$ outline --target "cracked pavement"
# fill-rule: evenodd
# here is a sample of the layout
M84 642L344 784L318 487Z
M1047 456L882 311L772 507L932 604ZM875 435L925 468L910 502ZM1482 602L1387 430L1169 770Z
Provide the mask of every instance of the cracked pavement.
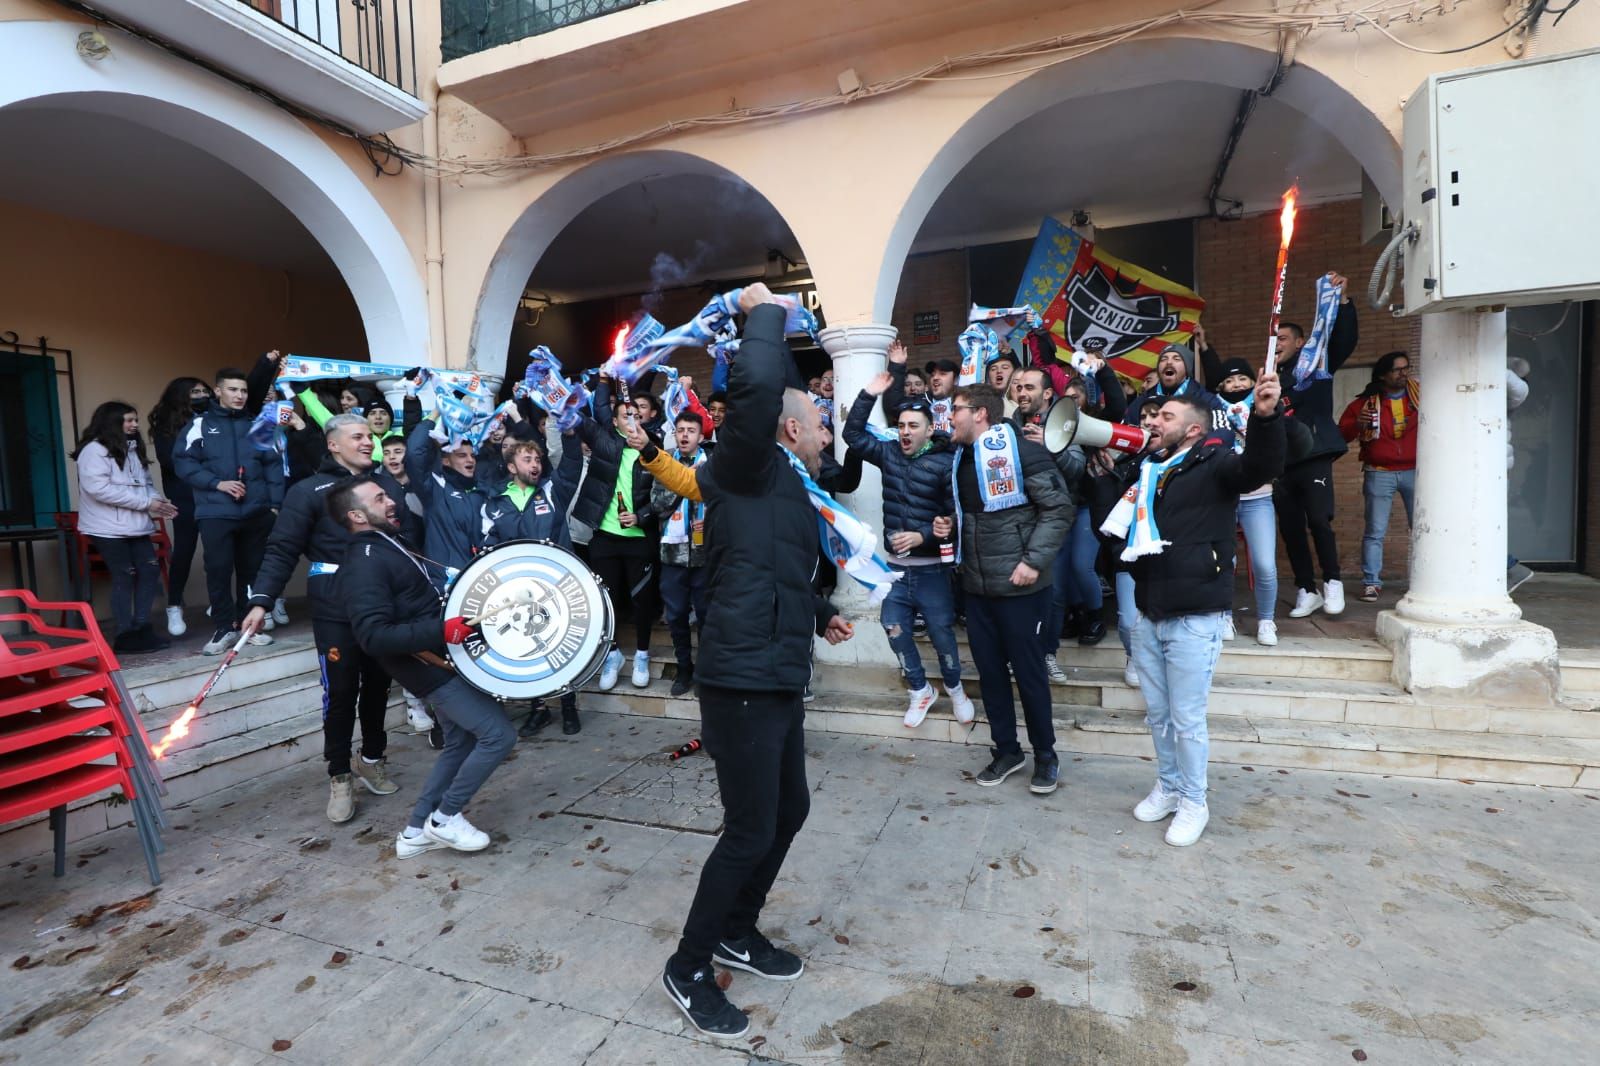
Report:
M329 825L321 763L308 761L173 810L161 889L150 894L131 827L73 844L65 879L52 879L48 856L0 852L0 1063L488 1062L700 1064L752 1060L799 1063L1567 1063L1586 1059L1600 1030L1600 858L1586 842L1600 799L1582 791L1257 768L1212 767L1212 824L1199 846L1173 850L1129 812L1152 782L1148 760L1065 756L1060 790L1034 798L1022 776L991 790L970 782L988 748L808 732L812 810L770 899L763 928L808 960L801 980L779 985L736 973L728 994L753 1017L749 1036L727 1047L693 1037L657 985L720 820L713 772L703 755L668 765L664 755L695 734L692 722L589 713L583 734L522 742L468 812L496 842L485 852L395 859L392 842L431 756L421 738L392 737L391 767L403 790L393 797L362 796L353 822Z

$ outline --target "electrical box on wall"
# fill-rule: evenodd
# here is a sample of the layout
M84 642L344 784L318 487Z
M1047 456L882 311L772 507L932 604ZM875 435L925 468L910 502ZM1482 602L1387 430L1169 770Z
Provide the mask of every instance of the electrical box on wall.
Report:
M1531 304L1600 297L1600 49L1434 74L1406 101L1403 128L1403 220L1418 227L1416 241L1403 244L1405 313L1495 305Z

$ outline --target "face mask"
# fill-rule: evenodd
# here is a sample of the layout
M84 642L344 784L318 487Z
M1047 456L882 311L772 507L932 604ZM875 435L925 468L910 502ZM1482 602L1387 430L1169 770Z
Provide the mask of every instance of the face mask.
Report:
M195 412L203 412L208 409L210 402L209 397L191 397L189 402L191 409Z
M1223 391L1218 394L1228 403L1238 403L1251 393L1252 389Z

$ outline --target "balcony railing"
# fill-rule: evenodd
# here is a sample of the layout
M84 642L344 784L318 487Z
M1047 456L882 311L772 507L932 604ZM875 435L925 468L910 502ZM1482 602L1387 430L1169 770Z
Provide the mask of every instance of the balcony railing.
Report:
M442 0L442 57L447 61L625 9L641 6L652 0Z
M417 96L417 80L414 0L233 0L270 17L311 44L319 46L412 96Z

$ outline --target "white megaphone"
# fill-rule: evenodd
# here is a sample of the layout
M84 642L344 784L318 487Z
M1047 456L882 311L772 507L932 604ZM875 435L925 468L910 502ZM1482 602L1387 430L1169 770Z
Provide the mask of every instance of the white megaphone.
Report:
M1138 427L1115 422L1110 422L1081 413L1071 398L1063 397L1054 401L1047 411L1043 426L1043 444L1051 453L1059 453L1072 444L1088 447L1108 448L1123 452L1136 454L1146 447L1148 440L1146 432Z

